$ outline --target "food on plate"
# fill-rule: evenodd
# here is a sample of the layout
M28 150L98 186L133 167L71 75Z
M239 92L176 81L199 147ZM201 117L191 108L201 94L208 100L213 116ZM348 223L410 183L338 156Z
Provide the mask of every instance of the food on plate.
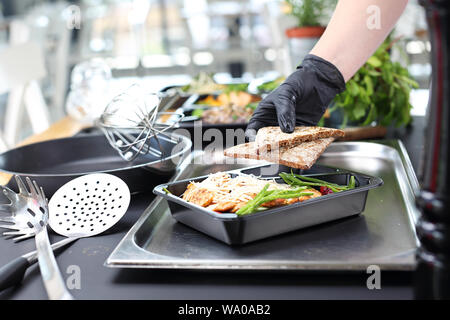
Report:
M201 114L201 118L204 123L215 124L222 124L243 123L247 123L250 119L253 114L254 110L250 107L243 107L235 105L230 105L204 110L202 110Z
M269 180L261 179L251 175L240 174L234 177L227 173L221 172L209 175L211 176L200 182L190 182L182 196L182 199L210 210L217 212L224 213L228 212L235 213L239 216L265 210L269 208L282 206L305 201L310 199L319 197L326 194L348 190L355 187L355 183L353 175L347 186L338 185L314 178L306 177L292 173L283 173L279 175L286 183L277 183L275 179ZM321 192L321 188L325 191Z
M247 91L249 83L216 84L211 74L201 73L193 79L191 83L181 88L182 92L193 93L204 95L205 93L207 96L197 101L193 106L199 106L190 112L192 117L200 118L204 123L218 124L247 123L253 114L258 102L262 99L260 96L251 94Z
M209 95L204 99L200 100L196 104L207 107L205 110L200 108L193 110L192 115L201 118L206 123L216 124L221 123L227 124L230 123L246 123L252 116L258 102L261 98L244 91L237 91L229 89L217 96ZM241 87L233 87L237 89Z
M325 138L301 143L293 147L280 147L279 149L259 151L256 147L255 143L252 142L243 144L228 148L223 152L227 156L237 158L242 158L264 160L288 166L293 168L304 169L309 169L316 161L325 150L334 140L334 138Z
M223 98L227 96L228 95L222 94L221 94L217 96L211 95L209 95L205 98L197 101L196 104L201 105L209 106L214 107L218 107L224 104L223 99ZM196 110L200 110L202 109L198 109Z
M205 99L200 100L195 104L214 107L218 107L232 105L236 105L241 107L245 107L249 104L260 100L260 97L256 96L244 91L230 91L232 92L222 93L216 96L212 95L208 95Z
M344 136L344 131L337 129L314 126L297 126L292 133L283 133L279 127L270 126L272 127L265 127L258 130L255 141L258 150L263 151L267 150L269 151L273 148L295 146L303 142L326 138L334 137L335 138Z
M194 77L190 83L182 87L181 86L181 91L186 93L203 94L208 94L222 91L226 87L225 85L216 83L214 79L213 80L213 75L209 73L202 72Z

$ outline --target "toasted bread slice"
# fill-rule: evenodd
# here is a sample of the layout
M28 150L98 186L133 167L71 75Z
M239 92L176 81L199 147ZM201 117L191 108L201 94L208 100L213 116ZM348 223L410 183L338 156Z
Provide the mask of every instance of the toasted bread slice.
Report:
M262 152L257 149L255 143L247 143L235 146L224 150L224 154L229 157L253 159L263 160L288 166L293 168L304 169L310 169L312 166L329 145L336 139L332 137L330 138L325 138L301 143L293 147L282 147L277 150L265 151Z
M260 160L260 158L257 151L256 146L254 142L249 142L251 143L246 143L234 146L224 150L224 155L230 157L238 158L253 159Z
M261 152L263 152L284 147L293 147L303 142L332 137L341 137L345 134L343 130L313 126L300 126L295 128L294 132L289 134L281 131L280 127L265 127L260 129L257 133L255 141L257 149Z

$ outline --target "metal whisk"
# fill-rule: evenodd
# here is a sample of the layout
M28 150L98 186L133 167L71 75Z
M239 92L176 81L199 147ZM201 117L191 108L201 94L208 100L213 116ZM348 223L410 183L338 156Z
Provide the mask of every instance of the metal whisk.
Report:
M103 131L110 144L120 155L124 160L131 161L135 160L140 155L152 154L157 157L162 157L163 153L158 137L176 125L182 119L184 115L176 112L159 112L160 106L160 97L156 94L147 94L137 85L133 85L123 93L117 96L109 103L96 123L99 128ZM166 123L159 121L163 115L170 117L171 121ZM151 143L153 137L156 141L156 145Z

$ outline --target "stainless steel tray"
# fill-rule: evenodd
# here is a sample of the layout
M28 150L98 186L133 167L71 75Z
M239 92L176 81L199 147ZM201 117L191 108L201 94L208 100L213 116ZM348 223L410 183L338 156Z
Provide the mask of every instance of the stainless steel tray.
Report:
M371 191L367 199L365 212L359 216L317 226L237 247L231 247L177 222L171 217L166 199L156 198L133 227L113 251L105 263L109 267L134 268L254 270L365 270L370 265L377 265L383 270L412 270L415 264L414 253L418 242L414 227L418 214L414 202L414 195L420 188L405 150L400 141L392 140L379 143L361 142L349 142L333 143L321 157L319 163L379 177L384 180L384 186ZM178 180L199 176L212 172L230 170L262 163L252 161L245 164L212 164L208 165L194 164L188 159L173 178ZM193 154L194 160L201 154Z

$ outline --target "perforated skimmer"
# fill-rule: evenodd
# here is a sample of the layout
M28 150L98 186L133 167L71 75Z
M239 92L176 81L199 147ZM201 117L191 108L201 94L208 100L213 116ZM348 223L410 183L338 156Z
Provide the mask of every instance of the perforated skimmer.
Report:
M67 183L59 189L52 197L49 203L49 224L54 231L62 235L73 238L89 237L102 233L111 227L120 220L127 210L130 202L130 192L128 186L119 178L113 175L101 173L86 175L75 179Z

